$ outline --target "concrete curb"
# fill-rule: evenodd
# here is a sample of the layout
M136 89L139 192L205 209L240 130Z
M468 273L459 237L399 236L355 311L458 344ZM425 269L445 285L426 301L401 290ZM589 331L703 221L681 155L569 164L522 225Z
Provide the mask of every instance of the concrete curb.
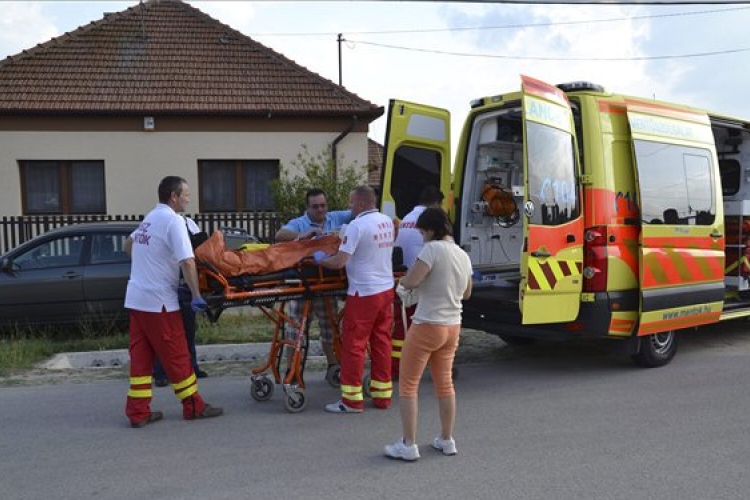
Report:
M122 367L130 363L129 354L126 349L106 350L90 352L59 353L40 366L51 370L65 370L87 368L95 369L100 368L113 368ZM260 361L266 359L270 351L270 342L263 343L233 344L200 345L196 347L197 355L199 363L207 363L237 361ZM319 341L310 341L308 360L314 361L323 355Z

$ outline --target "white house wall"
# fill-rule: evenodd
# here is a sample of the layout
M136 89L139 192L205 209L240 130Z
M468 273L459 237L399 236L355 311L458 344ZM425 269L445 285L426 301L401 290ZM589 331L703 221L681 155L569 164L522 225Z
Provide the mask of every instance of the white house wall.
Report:
M147 212L157 201L157 184L165 175L179 175L187 180L191 188L191 203L187 211L198 212L198 160L219 159L278 159L286 168L291 168L303 144L314 154L325 151L338 134L326 132L107 132L23 131L2 131L0 135L0 216L22 215L22 207L18 160L103 160L105 165L106 197L108 214L141 214ZM367 133L351 132L338 145L339 166L354 165L361 167L363 183L367 178Z

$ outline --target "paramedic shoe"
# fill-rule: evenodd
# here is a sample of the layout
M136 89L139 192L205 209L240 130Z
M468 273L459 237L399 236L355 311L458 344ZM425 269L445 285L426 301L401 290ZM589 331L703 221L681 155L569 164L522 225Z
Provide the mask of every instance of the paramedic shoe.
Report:
M223 415L223 408L217 407L211 406L213 405L206 404L202 412L188 419L189 420L210 418L217 417Z
M446 439L442 439L441 435L437 435L433 440L432 447L437 450L442 452L444 455L449 456L456 455L457 451L455 442L453 438Z
M196 368L194 371L197 378L202 379L202 378L206 378L209 376L208 373L203 370L199 368Z
M341 400L338 401L325 406L325 411L333 413L362 413L364 409L350 407Z
M166 387L168 384L168 380L166 379L155 379L154 384L157 387Z
M160 411L154 411L145 419L139 422L131 422L131 428L141 428L151 423L153 423L163 419L163 413Z
M392 444L384 446L384 452L387 457L397 459L408 461L414 461L421 457L420 455L418 447L415 443L408 445L405 443L403 438L402 438Z

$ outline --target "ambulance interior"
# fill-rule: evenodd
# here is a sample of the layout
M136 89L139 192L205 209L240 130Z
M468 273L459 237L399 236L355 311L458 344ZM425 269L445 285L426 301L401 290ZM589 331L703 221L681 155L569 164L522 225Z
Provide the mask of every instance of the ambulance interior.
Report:
M750 240L750 132L745 128L747 124L733 123L713 119L712 129L715 140L722 186L725 222L726 246L726 271L725 282L728 288L743 292L750 290L750 262L746 259L750 252L747 247Z
M524 199L522 114L520 107L500 110L479 116L475 119L471 133L466 162L462 189L460 245L469 254L474 269L481 275L481 279L475 281L475 286L490 286L496 289L506 288L516 297L519 282L524 219L521 215Z

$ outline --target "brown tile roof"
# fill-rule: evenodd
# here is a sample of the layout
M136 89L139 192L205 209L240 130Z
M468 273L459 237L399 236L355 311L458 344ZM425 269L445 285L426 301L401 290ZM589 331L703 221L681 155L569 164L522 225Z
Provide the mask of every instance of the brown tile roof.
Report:
M369 122L383 114L383 109L303 67L180 0L150 0L121 12L108 14L104 18L0 61L0 114L56 113L137 114L141 113L219 115L349 116L354 115Z

